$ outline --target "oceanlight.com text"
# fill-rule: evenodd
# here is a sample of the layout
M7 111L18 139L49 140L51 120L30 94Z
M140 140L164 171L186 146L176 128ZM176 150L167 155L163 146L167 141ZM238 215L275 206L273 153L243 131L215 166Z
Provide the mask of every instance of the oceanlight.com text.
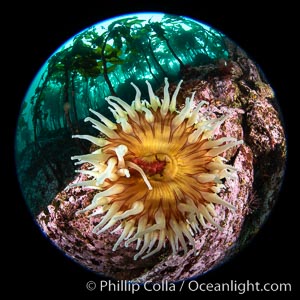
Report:
M112 281L110 280L106 281L102 280L100 282L90 281L86 282L86 289L89 291L123 292L125 291L133 294L139 291L154 292L180 292L184 290L188 290L192 292L204 293L215 292L233 292L238 294L242 294L250 292L277 292L288 293L292 291L292 284L287 282L279 282L267 283L253 282L249 280L242 282L235 280L231 280L227 282L217 283L219 282L209 283L205 283L194 280L181 282L176 284L172 282L164 281L160 283L154 283L150 281L143 282L143 283L124 280Z

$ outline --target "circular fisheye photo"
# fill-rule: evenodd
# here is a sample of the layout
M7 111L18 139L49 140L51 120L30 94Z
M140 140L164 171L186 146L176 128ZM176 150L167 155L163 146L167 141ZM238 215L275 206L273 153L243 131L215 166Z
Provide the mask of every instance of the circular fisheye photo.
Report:
M228 37L208 24L183 16L158 13L136 13L102 21L74 35L52 54L34 77L20 108L15 141L15 155L18 179L24 199L37 225L49 240L77 264L97 274L118 280L128 280L132 282L175 282L200 276L232 258L256 235L268 217L277 199L284 176L287 150L282 116L275 92L257 63L252 60L248 53Z

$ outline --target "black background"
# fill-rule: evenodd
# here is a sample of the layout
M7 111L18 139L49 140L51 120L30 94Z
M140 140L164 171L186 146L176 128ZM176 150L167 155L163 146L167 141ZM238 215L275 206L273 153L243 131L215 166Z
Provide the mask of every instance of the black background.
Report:
M8 266L6 278L8 282L3 288L11 293L20 292L24 296L45 296L51 295L72 297L77 296L101 296L100 291L88 292L85 287L86 281L93 280L98 282L101 278L77 265L68 259L47 240L33 221L20 193L14 169L10 163L13 159L13 142L15 125L20 105L32 80L42 65L57 48L78 32L104 19L127 13L147 11L171 13L195 18L212 26L221 31L240 45L261 67L275 90L281 106L286 125L289 141L293 140L292 112L299 106L293 93L295 86L292 82L299 69L299 56L296 44L297 39L296 30L295 8L288 4L265 7L252 1L240 1L235 4L224 2L222 4L187 0L174 4L175 1L112 1L83 2L77 4L73 1L67 4L44 1L38 5L12 5L1 12L8 17L2 26L3 30L1 46L2 61L8 82L2 87L5 105L2 111L1 130L2 140L1 147L4 151L4 165L8 181L13 184L13 188L5 189L8 195L3 197L2 214L4 223L2 233L9 235L3 239L2 248L8 252L3 258L3 264ZM198 279L199 282L222 282L232 280L244 281L248 279L254 282L292 282L294 292L297 288L294 271L299 260L296 251L299 234L296 230L296 206L299 199L299 189L292 182L293 178L291 169L298 164L292 160L292 147L289 143L289 162L285 179L280 198L267 222L251 244L232 260L217 269ZM193 292L195 297L205 295ZM11 120L5 121L7 114Z

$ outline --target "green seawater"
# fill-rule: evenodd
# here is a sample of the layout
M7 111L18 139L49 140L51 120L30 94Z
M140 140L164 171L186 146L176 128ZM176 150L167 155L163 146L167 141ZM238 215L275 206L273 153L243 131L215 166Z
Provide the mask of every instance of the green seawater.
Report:
M150 82L154 90L161 86L167 76L170 82L178 82L182 77L184 70L189 66L197 67L209 64L228 57L224 34L206 25L185 17L153 13L122 16L101 22L77 34L60 47L45 63L34 78L21 107L16 136L16 158L18 178L25 199L33 215L37 215L52 201L54 196L74 178L74 168L70 156L88 152L90 144L79 139L72 139L72 134L90 134L95 135L95 131L91 131L91 126L86 126L84 118L90 115L89 107L112 119L112 113L107 109L106 96L115 95L130 103L134 100L136 90L129 84L132 82L139 87L144 98L148 97L145 79Z

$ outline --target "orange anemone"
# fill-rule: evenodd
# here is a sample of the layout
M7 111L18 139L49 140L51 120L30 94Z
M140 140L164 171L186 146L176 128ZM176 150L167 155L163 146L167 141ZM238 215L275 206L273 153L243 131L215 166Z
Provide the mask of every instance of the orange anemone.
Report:
M106 98L116 122L113 122L97 112L90 110L100 121L89 117L85 120L91 122L105 137L97 137L86 135L77 135L73 137L89 140L100 148L89 154L71 157L79 161L75 164L90 163L90 170L78 170L91 178L72 186L85 186L99 190L89 205L76 213L80 214L94 210L92 216L101 214L102 218L99 224L94 227L93 232L99 234L118 224L122 232L113 249L114 251L124 241L126 246L136 241L138 253L133 258L146 258L160 251L168 241L175 255L181 247L186 254L189 244L195 249L194 235L209 223L221 230L221 226L213 219L217 216L213 204L220 204L230 209L235 209L232 205L222 199L218 194L224 187L222 180L236 175L236 169L226 163L220 155L227 150L242 143L231 137L214 138L214 133L228 116L207 120L200 112L202 106L206 104L203 100L194 109L194 93L191 99L187 98L184 106L181 111L176 111L176 100L182 81L180 81L172 97L170 97L168 80L165 78L164 95L162 101L155 95L150 84L146 81L149 94L149 102L145 100L141 101L141 92L132 82L137 94L131 106L119 98L112 96Z

